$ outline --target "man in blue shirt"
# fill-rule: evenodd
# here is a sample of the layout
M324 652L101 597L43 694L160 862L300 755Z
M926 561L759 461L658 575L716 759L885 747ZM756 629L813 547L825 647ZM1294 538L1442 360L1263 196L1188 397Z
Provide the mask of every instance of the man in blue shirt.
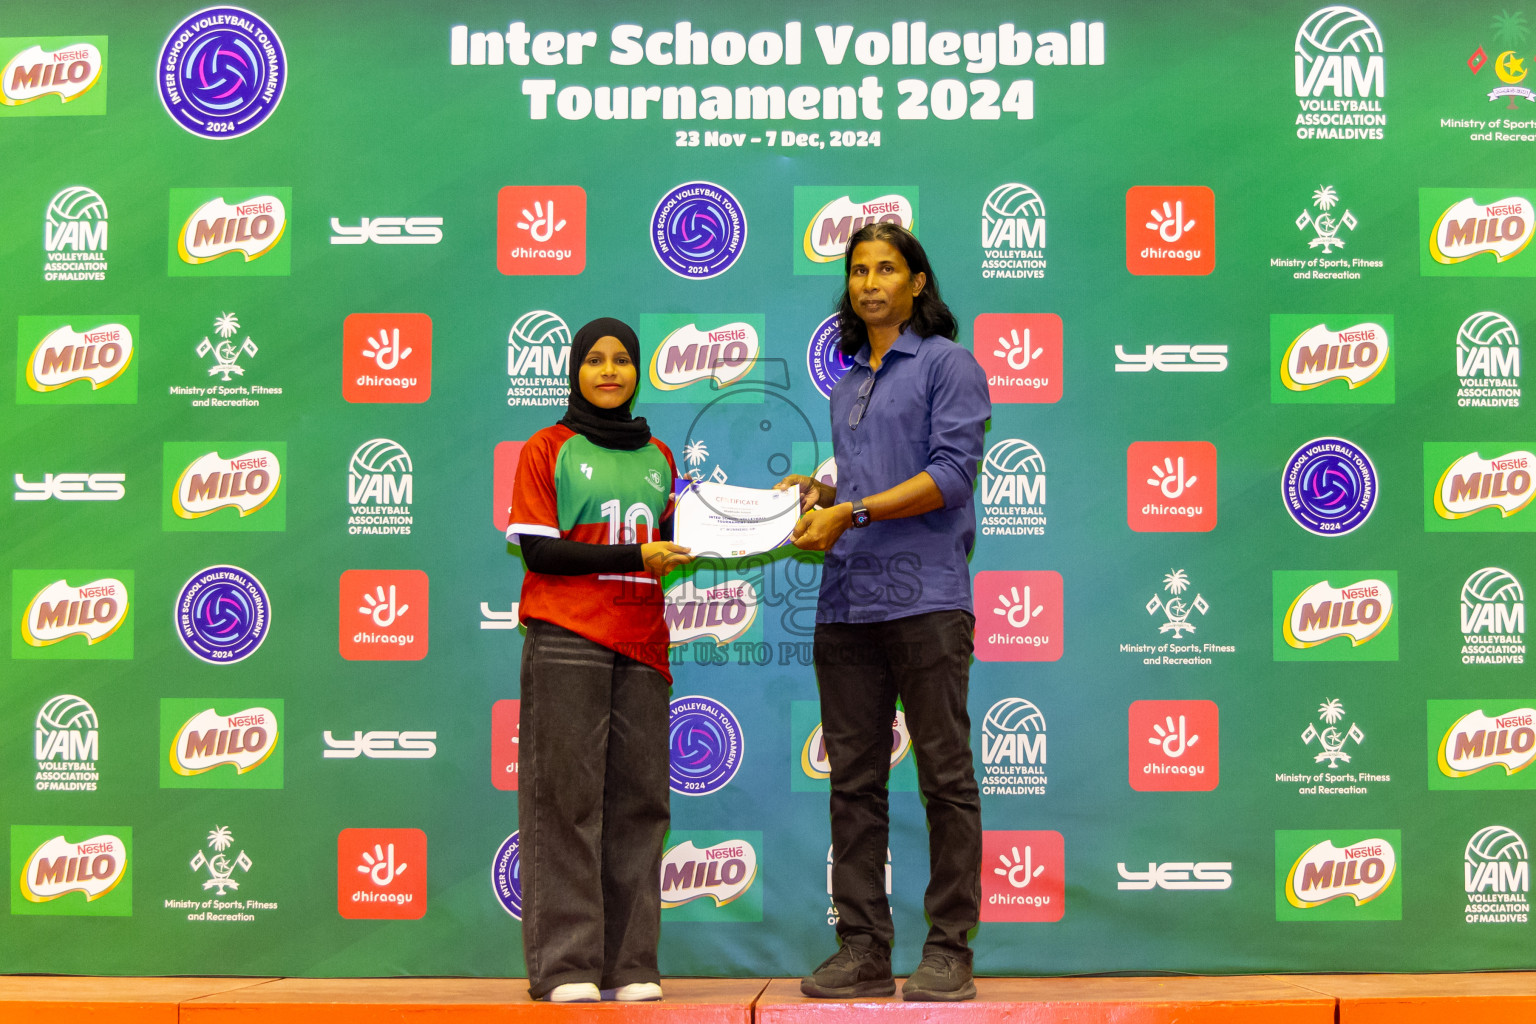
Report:
M805 995L835 998L893 994L890 952L894 931L883 885L889 822L887 786L892 722L900 696L911 736L930 834L930 879L923 903L931 924L920 965L903 987L904 1000L961 1000L975 997L968 936L979 920L981 837L979 792L974 776L966 702L974 626L968 557L976 531L973 490L990 404L985 374L971 353L954 342L958 325L941 297L925 253L913 234L896 225L876 222L853 235L845 259L847 285L838 313L842 349L854 362L831 394L832 439L838 479L835 486L795 474L777 485L800 487L803 513L792 539L802 549L826 551L813 649L821 701L823 734L831 770L832 885L840 949L801 983Z

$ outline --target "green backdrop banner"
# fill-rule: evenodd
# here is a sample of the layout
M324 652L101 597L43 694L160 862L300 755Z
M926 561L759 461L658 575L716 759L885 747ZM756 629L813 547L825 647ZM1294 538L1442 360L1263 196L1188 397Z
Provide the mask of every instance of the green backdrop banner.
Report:
M977 968L991 974L1536 969L1529 912L1536 681L1525 658L1536 426L1522 392L1521 337L1536 327L1534 13L1469 0L1364 4L905 3L878 14L808 2L682 10L668 3L261 3L258 8L33 0L0 17L1 333L15 340L14 380L0 405L10 655L0 690L0 826L9 831L10 913L0 917L0 971L127 974L520 975L517 811L521 560L501 536L521 442L561 414L571 330L602 314L634 323L647 349L639 405L691 477L764 487L789 472L832 474L826 394L843 370L832 316L845 239L864 222L894 220L918 231L993 392L973 567L977 630L969 703L986 833ZM674 664L672 824L661 877L665 974L797 975L833 949L825 761L810 653L819 559L782 551L765 558L703 561L667 581ZM905 724L893 722L890 887L900 972L919 957L927 843ZM919 552L900 565L889 601L922 587Z

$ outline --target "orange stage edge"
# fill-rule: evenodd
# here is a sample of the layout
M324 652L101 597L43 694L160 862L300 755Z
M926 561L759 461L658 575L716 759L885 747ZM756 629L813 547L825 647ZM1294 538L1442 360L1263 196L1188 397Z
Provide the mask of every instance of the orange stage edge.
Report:
M663 979L666 1001L647 1004L552 1004L530 1002L523 979L361 979L0 977L0 1019L10 1024L52 1024L69 1015L84 1015L94 1024L511 1024L594 1020L656 1024L831 1024L866 1020L936 1024L952 1021L1027 1024L1435 1024L1448 1020L1536 1020L1536 972L1496 974L1017 979L978 978L978 999L965 1003L903 1003L898 996L862 1001L815 1001L800 996L798 979Z

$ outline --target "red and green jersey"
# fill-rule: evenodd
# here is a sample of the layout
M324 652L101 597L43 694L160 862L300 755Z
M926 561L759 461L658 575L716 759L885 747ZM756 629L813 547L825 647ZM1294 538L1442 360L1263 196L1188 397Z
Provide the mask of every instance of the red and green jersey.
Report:
M523 446L515 478L508 534L560 538L591 544L643 544L659 538L659 523L672 513L671 498L676 470L671 451L655 438L639 450L627 451L604 448L559 423L538 432ZM519 620L537 619L550 622L657 669L670 680L667 656L669 634L663 618L663 594L660 582L651 572L634 572L564 576L529 572L525 576L519 604Z

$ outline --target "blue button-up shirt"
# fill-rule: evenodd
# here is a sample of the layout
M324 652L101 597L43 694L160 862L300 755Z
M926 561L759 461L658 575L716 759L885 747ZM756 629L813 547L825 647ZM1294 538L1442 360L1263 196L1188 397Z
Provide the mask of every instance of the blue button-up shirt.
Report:
M933 478L944 498L943 508L919 516L877 521L862 529L849 527L825 556L817 622L879 622L940 610L973 610L968 557L976 531L973 490L991 406L985 373L969 350L943 337L918 338L909 328L890 346L877 371L871 369L868 344L854 358L854 364L834 388L830 400L833 449L837 467L837 500L859 502L925 471ZM872 374L875 382L857 428L849 426L849 417Z

